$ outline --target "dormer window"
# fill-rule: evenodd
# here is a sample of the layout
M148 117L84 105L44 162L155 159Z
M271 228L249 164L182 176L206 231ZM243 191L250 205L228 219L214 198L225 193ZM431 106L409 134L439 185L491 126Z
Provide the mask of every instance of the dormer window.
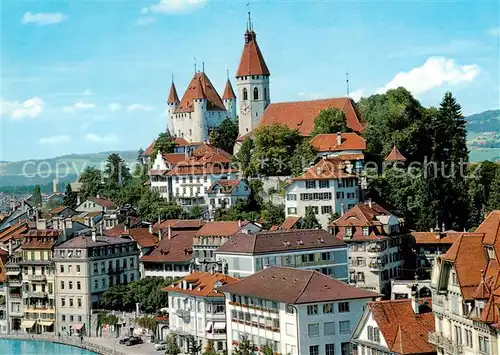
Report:
M345 227L344 234L349 237L352 236L352 227Z
M489 259L496 259L495 253L493 247L491 245L487 245L486 247L485 245L485 248L487 252Z
M363 226L362 231L363 236L368 236L369 234L369 227L364 227Z

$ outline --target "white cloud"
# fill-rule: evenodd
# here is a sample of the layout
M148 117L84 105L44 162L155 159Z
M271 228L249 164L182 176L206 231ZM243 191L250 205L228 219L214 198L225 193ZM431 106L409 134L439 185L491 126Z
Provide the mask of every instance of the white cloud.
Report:
M109 135L101 136L93 133L89 133L85 135L85 140L96 143L112 143L117 141L118 139L119 138L115 135Z
M146 16L142 16L137 19L135 23L136 26L146 26L155 22L156 22L156 18L154 17Z
M68 19L65 14L59 12L57 13L36 13L34 14L30 12L26 12L23 16L21 20L21 24L35 24L43 26L44 25L51 25L63 22Z
M146 105L138 104L130 104L127 108L128 111L153 111L155 110L154 107Z
M122 105L118 103L111 103L107 105L109 106L108 107L111 112L115 112L120 110L122 109Z
M208 0L160 0L158 3L147 7L143 8L141 12L143 14L151 13L167 14L171 14L188 13L199 9L205 6Z
M96 108L96 105L92 103L77 102L72 106L65 106L63 107L63 111L72 113L79 110L90 110Z
M359 101L361 98L362 97L367 96L365 89L357 89L349 94L349 97L355 101Z
M63 143L70 141L70 137L67 135L57 135L53 136L43 137L39 139L39 143L42 144L48 144L46 145Z
M16 120L26 118L35 118L42 114L45 104L45 103L41 98L37 97L33 97L22 102L18 101L0 101L0 116L8 116Z
M417 96L434 88L440 87L445 84L454 85L465 82L469 82L475 79L480 72L481 68L477 64L463 65L456 64L455 60L443 57L429 57L422 66L414 68L406 72L400 72L386 85L375 92L379 93L383 93L390 89L396 88L401 86L407 89Z
M489 28L488 33L489 35L495 37L500 37L500 27L495 27L490 29Z
M72 96L93 96L94 94L92 90L91 89L87 89L80 92L62 92L50 94L49 96L55 97Z

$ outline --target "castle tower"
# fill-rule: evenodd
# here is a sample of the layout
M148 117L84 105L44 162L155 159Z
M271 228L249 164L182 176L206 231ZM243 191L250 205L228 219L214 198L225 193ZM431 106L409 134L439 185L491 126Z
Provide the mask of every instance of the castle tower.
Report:
M174 82L172 77L172 82L167 102L168 110L168 129L171 133L171 134L175 136L176 135L175 126L175 118L174 113L178 106L180 102Z
M245 44L236 76L239 101L239 134L243 135L251 131L258 125L259 121L270 102L270 92L269 81L270 73L257 43L256 37L249 13L249 19L247 29L245 35Z
M236 96L234 92L230 81L228 77L226 84L222 99L228 115L228 117L234 120L236 119Z

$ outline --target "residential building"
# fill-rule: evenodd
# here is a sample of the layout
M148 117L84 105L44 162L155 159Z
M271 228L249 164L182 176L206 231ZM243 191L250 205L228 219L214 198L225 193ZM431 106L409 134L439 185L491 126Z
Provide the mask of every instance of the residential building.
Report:
M188 153L177 153L163 154L158 150L155 160L153 162L151 170L149 170L149 173L151 185L151 190L159 193L161 197L168 199L172 198L169 193L172 191L171 180L167 174L169 172L179 163L183 161L189 157Z
M363 171L364 159L364 152L366 149L366 143L365 139L355 132L343 133L339 132L335 134L318 134L311 139L311 145L316 151L319 157L336 157L345 161L350 161L354 166L354 171L359 172Z
M52 209L48 211L48 215L49 214L51 218L57 217L62 218L67 218L79 214L73 208L66 206L60 206Z
M305 216L307 209L313 209L317 219L324 229L327 228L331 215L335 213L342 214L348 209L355 205L359 200L358 176L353 172L353 166L337 158L324 158L302 175L297 177L292 178L290 184L285 187L286 200L285 203L285 216Z
M22 282L21 267L19 263L22 259L22 253L19 246L12 251L9 257L9 261L5 264L7 289L5 292L6 296L7 318L8 325L7 326L7 332L25 330L22 326L22 318L24 314L23 308L22 291Z
M277 353L296 355L301 354L317 355L350 354L350 340L353 329L361 317L367 302L375 300L378 294L351 286L312 270L303 270L292 268L270 267L239 281L217 289L226 294L227 344L229 355L234 354L234 349L242 340L247 340L260 349L265 346L269 346Z
M412 246L417 258L417 268L424 270L428 270L430 278L430 272L434 264L435 258L446 253L459 236L464 234L460 232L450 231L439 231L439 228L429 232L410 232Z
M330 223L329 228L332 234L349 245L349 284L384 294L388 299L390 295L391 279L402 276L403 261L401 255L401 248L403 235L400 220L395 216L376 203L370 202L357 204L336 220Z
M483 222L474 233L465 233L458 237L449 250L443 255L437 256L432 272L431 285L433 293L433 310L435 318L435 331L429 335L429 342L436 345L438 354L485 354L492 355L500 353L500 340L498 326L500 321L497 304L499 291L500 269L498 265L500 241L500 210L496 210L487 215Z
M110 213L115 211L116 207L112 201L104 197L98 195L95 197L90 197L85 200L78 205L75 210L80 213L85 212L99 212Z
M22 292L24 311L21 327L29 333L54 333L54 325L56 312L55 307L55 279L54 264L52 259L53 253L53 249L59 238L59 231L55 230L30 230L23 235L23 241L20 248L22 252L22 260L18 262L22 269L22 276L23 288Z
M412 294L416 294L419 299L426 298L432 298L432 291L430 286L431 280L422 280L416 279L412 280L397 280L393 279L391 282L391 300L400 299L410 299L412 296ZM417 284L416 280L418 280Z
M213 218L215 211L221 208L223 209L230 208L236 204L240 200L245 201L249 198L251 191L247 181L243 179L220 179L222 180L215 181L212 186L208 189L209 211L209 215Z
M95 329L90 329L90 317L92 309L97 309L102 295L110 286L131 282L139 279L139 250L136 242L128 237L118 237L97 236L94 231L91 236L78 236L54 247L55 277L56 307L57 311L56 326L56 331L62 334L72 334L95 335Z
M216 258L224 267L226 273L235 277L248 277L270 266L280 266L291 267L308 270L315 270L331 277L347 282L348 278L348 252L347 245L324 230L301 230L288 230L266 231L250 234L237 234L216 250Z
M230 276L216 273L200 272L193 272L193 273L174 283L163 289L168 294L169 310L169 322L170 332L177 335L176 340L182 353L188 353L188 336L192 336L195 340L197 345L201 345L204 351L209 341L213 341L214 346L214 350L219 351L229 350L231 346L226 346L227 342L226 325L226 305L224 293L218 291L217 288L233 284L239 280Z
M368 303L362 317L355 330L351 340L354 349L354 354L361 355L367 354L400 355L408 355L412 354L427 355L436 354L436 347L428 342L429 333L433 332L435 328L430 298L420 299L414 296L410 299L377 301Z
M201 271L222 271L222 264L217 262L215 253L218 248L223 245L234 236L241 233L245 235L249 235L257 232L261 230L260 226L254 223L246 221L216 221L204 223L200 230L196 232L193 242L193 249L195 268Z
M9 323L7 297L9 287L8 287L6 270L5 266L7 259L8 254L4 251L0 249L0 334L7 334L8 330Z

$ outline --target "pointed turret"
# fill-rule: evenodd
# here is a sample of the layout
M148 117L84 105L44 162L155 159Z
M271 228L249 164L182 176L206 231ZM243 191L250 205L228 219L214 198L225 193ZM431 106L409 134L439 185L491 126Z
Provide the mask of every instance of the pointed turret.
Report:
M385 161L391 162L396 161L404 162L407 160L405 156L400 152L396 146L395 144L393 147L393 148L389 154L385 159Z
M259 75L270 76L270 73L256 40L256 34L253 30L253 27L251 22L250 13L249 15L249 20L247 29L245 33L245 44L238 69L236 77L240 77L252 75Z
M228 77L226 84L222 99L223 99L224 105L226 108L227 113L228 111L228 117L234 119L236 119L237 115L236 114L236 96L234 92L230 81Z
M225 99L232 100L236 99L236 96L233 90L230 80L228 79L226 83L226 84L222 99L227 100Z
M172 104L178 103L180 102L175 85L173 81L172 82L167 103Z

